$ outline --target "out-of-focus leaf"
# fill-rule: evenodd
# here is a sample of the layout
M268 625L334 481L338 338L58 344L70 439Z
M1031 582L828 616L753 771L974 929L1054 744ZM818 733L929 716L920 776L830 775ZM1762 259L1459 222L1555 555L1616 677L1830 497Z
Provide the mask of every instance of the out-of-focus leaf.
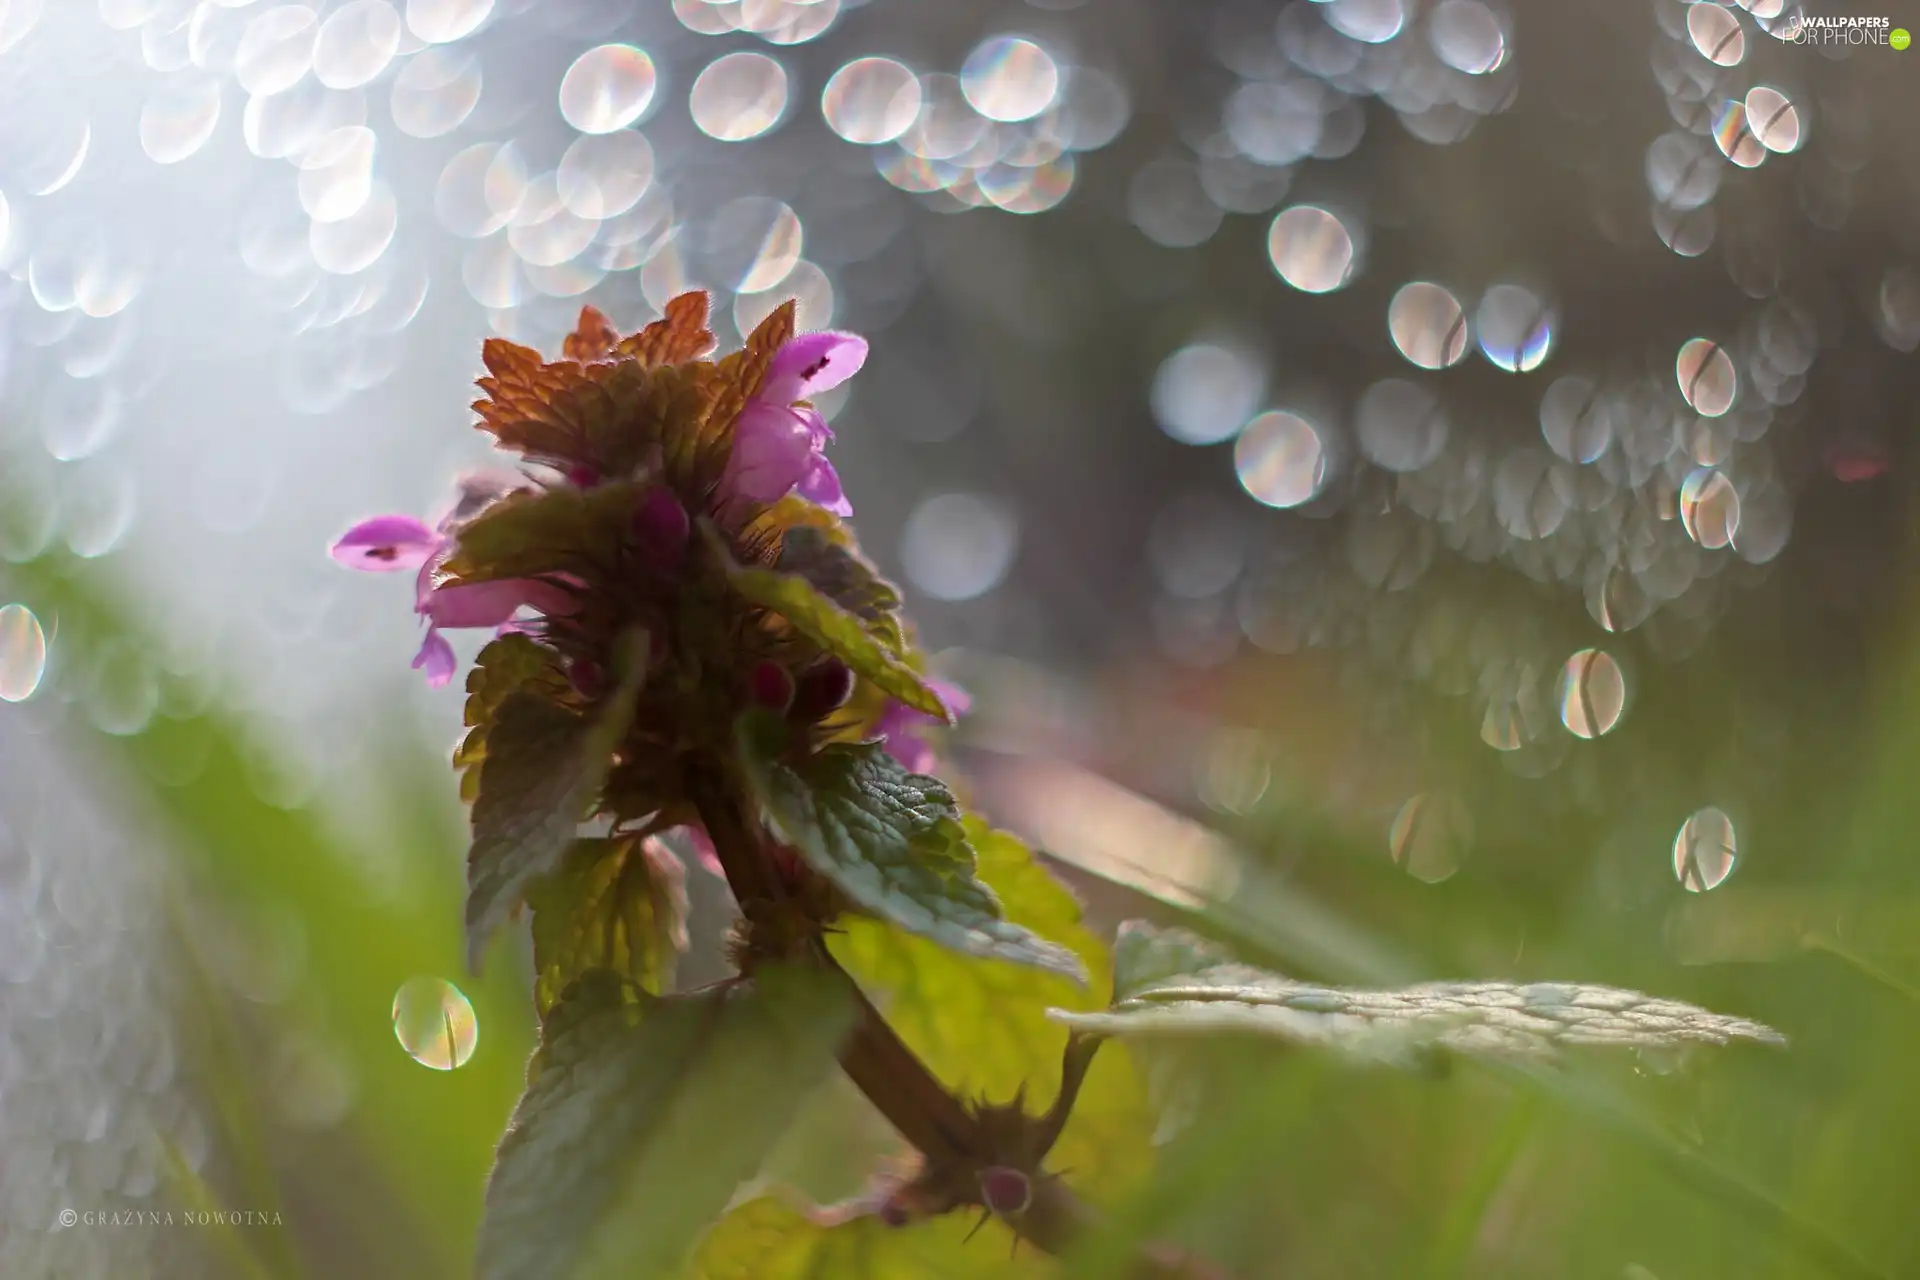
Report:
M746 717L739 733L740 752L755 793L776 835L863 908L946 947L978 956L998 957L1084 979L1083 963L1072 951L1007 920L998 897L975 876L976 859L950 790L936 778L910 773L877 742L830 744L795 764L770 753L753 717Z
M464 720L469 730L455 750L453 762L461 772L461 798L471 804L480 791L480 765L486 754L486 739L502 702L513 692L524 691L556 697L568 687L556 653L517 631L490 641L480 652L467 678Z
M1407 1061L1435 1047L1475 1057L1546 1061L1568 1046L1663 1048L1739 1042L1785 1044L1784 1036L1762 1024L1631 991L1588 984L1476 982L1435 983L1378 991L1320 986L1228 961L1185 930L1158 931L1136 920L1125 925L1115 951L1122 963L1118 984L1127 994L1107 1013L1056 1012L1054 1016L1071 1027L1098 1034L1190 1036L1217 1033L1251 1033L1388 1061ZM1171 972L1177 960L1202 962L1192 972Z
M603 786L613 749L627 731L645 671L645 635L628 634L615 661L620 674L616 687L590 716L577 715L535 693L515 692L502 701L488 736L487 754L472 812L473 840L468 860L469 888L465 914L469 966L478 971L490 934L518 904L529 882L552 871Z
M1030 1246L1016 1249L1010 1230L996 1219L986 1222L970 1240L979 1218L954 1213L901 1228L890 1228L871 1215L836 1223L820 1221L781 1199L767 1196L738 1205L710 1230L697 1251L687 1280L1045 1280L1058 1274L1057 1264Z
M1058 1091L1068 1032L1048 1017L1049 1008L1098 1009L1112 974L1106 946L1083 925L1080 903L1015 837L969 817L965 827L977 854L977 875L1002 901L1008 919L1071 948L1085 963L1090 984L1083 988L1052 973L952 951L882 920L844 919L829 944L836 958L874 997L898 1035L952 1092L1004 1102L1024 1087L1028 1109L1044 1111ZM1101 1199L1130 1185L1147 1167L1154 1124L1142 1084L1128 1055L1111 1046L1095 1060L1049 1163L1072 1171L1068 1179L1077 1191Z
M751 603L775 613L823 649L844 661L852 670L904 704L947 723L951 716L944 703L901 656L897 625L887 618L888 626L870 623L841 605L802 575L755 566L744 566L735 561L720 535L708 522L701 526L714 556L722 566L733 589Z
M276 1058L262 1032L278 1040L314 1014L325 1020L327 1060L352 1083L354 1105L327 1145L337 1159L325 1198L325 1237L334 1254L381 1259L386 1275L453 1276L467 1263L479 1215L479 1186L520 1085L531 1037L524 987L504 972L464 986L484 1030L473 1057L456 1072L429 1071L403 1052L386 1017L397 986L410 975L452 973L461 955L456 916L443 906L459 889L456 852L462 823L446 792L446 766L416 752L405 733L376 735L370 742L380 784L354 800L381 815L381 887L371 888L362 853L317 806L286 808L261 797L254 729L216 698L190 713L154 715L136 735L82 735L107 771L97 782L144 819L143 853L165 860L190 883L217 886L219 900L286 905L298 921L306 975L297 1000L270 1008L234 997L225 967L196 978L209 1005L226 1000L249 1016L216 1039L198 1029L212 1024L194 1014L173 1029L177 1077L195 1081L208 1095L214 1153L229 1166L217 1181L242 1208L285 1210L267 1167L251 1157L274 1137L265 1106L253 1117L229 1083L246 1082L268 1103ZM65 660L82 671L104 644L121 637L138 653L160 653L163 642L87 563L60 553L0 568L5 597L27 600L41 617L58 617ZM249 1243L274 1276L292 1275L314 1240L298 1230L257 1232ZM313 1145L301 1142L300 1171L311 1177ZM192 762L178 774L163 774L155 762ZM403 664L391 674L396 688L411 685ZM188 947L189 964L205 958Z
M530 885L526 895L532 916L536 1007L543 1017L573 981L589 970L606 969L628 978L653 995L662 993L669 984L677 954L687 946L685 867L652 840L630 837L575 839L554 873Z
M156 1134L166 1180L184 1209L190 1213L210 1218L228 1212L219 1196L184 1159L173 1142L163 1134ZM271 1280L274 1274L249 1247L246 1232L227 1229L201 1233L213 1237L212 1242L232 1268L234 1274L252 1280ZM289 1257L280 1260L282 1276L298 1273L300 1269ZM266 1211L278 1220L278 1209Z
M621 979L603 970L589 973L553 1008L528 1088L500 1145L479 1240L478 1273L482 1280L577 1280L581 1277L673 1275L684 1263L687 1252L786 1129L806 1099L827 1077L852 1014L843 990L821 975L766 969L745 985L630 1003Z

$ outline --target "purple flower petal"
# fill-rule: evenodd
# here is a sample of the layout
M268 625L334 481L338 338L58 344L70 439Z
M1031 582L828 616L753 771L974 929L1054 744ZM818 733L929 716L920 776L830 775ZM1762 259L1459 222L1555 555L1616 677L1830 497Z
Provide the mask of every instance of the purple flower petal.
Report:
M816 453L812 458L807 471L798 482L798 490L802 497L841 517L850 517L853 513L850 503L846 498L836 471L825 457Z
M875 722L871 733L885 741L886 749L910 772L929 773L936 763L935 751L923 735L927 729L941 724L940 720L894 699L890 699ZM970 709L972 698L966 691L948 681L928 680L929 686L956 720Z
M722 481L722 489L727 494L760 503L773 503L790 491L808 471L813 451L811 433L806 423L794 411L757 399L749 402L739 415L732 449Z
M341 564L364 571L387 572L418 568L426 563L442 545L442 536L420 520L405 515L388 515L365 520L351 528L330 547L329 554Z
M835 387L854 375L863 365L868 353L868 341L854 334L834 331L821 331L796 336L783 345L770 362L757 397L783 406Z
M896 734L888 737L885 744L888 752L910 773L929 774L935 766L935 754L931 746L925 740L914 734Z
M897 700L890 698L874 722L871 732L876 737L890 740L897 736L905 736L928 721L928 717Z
M972 701L971 695L967 691L948 681L935 679L927 681L928 686L947 707L952 717L956 720L971 709Z
M420 649L411 664L414 669L424 669L429 685L437 688L445 685L451 679L456 667L456 659L450 644L437 628L430 627Z
M799 416L808 426L812 439L813 445L816 450L822 449L835 438L834 432L821 414L811 407L795 407L792 411Z
M428 616L436 627L497 627L509 621L521 607L533 607L545 613L570 613L575 605L571 595L559 588L530 579L505 579L500 581L433 588L420 603L417 610Z

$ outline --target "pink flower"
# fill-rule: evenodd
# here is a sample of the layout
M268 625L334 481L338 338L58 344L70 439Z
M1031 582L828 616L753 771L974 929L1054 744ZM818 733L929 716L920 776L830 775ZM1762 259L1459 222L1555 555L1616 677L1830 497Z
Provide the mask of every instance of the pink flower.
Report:
M813 395L840 385L860 369L868 355L868 342L854 334L823 330L791 338L774 356L758 391L739 415L732 451L722 482L723 492L760 504L773 503L791 490L841 516L853 514L834 469L823 453L833 434L822 416L805 401Z
M508 628L521 608L530 607L548 615L570 613L575 606L572 596L562 588L536 579L512 579L468 585L434 586L434 574L452 546L446 522L437 530L412 517L391 514L360 522L340 537L329 550L334 560L361 571L386 572L417 568L415 612L427 620L429 629L411 666L424 670L430 686L440 687L450 681L457 665L452 647L441 633L442 628L483 627Z
M372 518L356 525L339 538L328 550L332 558L348 567L365 571L384 572L420 568L437 555L445 541L444 534L409 516L392 515Z
M874 736L884 739L887 750L910 772L923 774L931 772L936 762L933 748L923 735L927 729L941 724L936 718L891 699L873 727ZM927 683L956 718L970 710L971 698L965 691L945 681L934 680Z

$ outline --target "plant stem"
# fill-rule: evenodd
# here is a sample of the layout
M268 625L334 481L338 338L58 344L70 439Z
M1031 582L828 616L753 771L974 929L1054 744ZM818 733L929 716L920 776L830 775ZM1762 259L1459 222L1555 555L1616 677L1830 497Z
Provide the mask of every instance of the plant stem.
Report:
M855 998L859 1017L841 1052L841 1066L864 1095L907 1140L932 1162L989 1161L992 1153L982 1150L978 1124L962 1104L938 1082L828 952L822 941L815 948L816 963L838 975Z
M824 938L815 937L808 951L808 962L845 983L859 1015L840 1052L841 1067L869 1101L934 1167L983 1168L1003 1162L983 1124L923 1064L826 948ZM783 902L786 894L765 851L763 831L746 815L721 771L691 776L691 794L732 890L751 921L755 912ZM1062 1257L1099 1222L1096 1214L1058 1177L1036 1178L1032 1202L1024 1212L1005 1219L1018 1236L1047 1253ZM1151 1248L1140 1251L1125 1274L1140 1280L1225 1280L1224 1274L1204 1263ZM1092 1058L1092 1044L1080 1046L1072 1066L1082 1074ZM1046 1118L1056 1134L1065 1114Z

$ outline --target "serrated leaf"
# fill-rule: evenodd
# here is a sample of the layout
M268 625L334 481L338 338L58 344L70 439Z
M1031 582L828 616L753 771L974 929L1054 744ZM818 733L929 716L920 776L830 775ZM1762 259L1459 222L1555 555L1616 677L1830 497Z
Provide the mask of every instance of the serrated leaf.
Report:
M1060 1273L1056 1262L1030 1247L1016 1249L1012 1233L999 1220L989 1220L973 1235L978 1218L953 1214L894 1229L867 1215L836 1223L822 1222L777 1197L765 1196L738 1205L710 1230L697 1251L687 1280L1049 1280Z
M845 918L828 943L837 960L874 998L894 1030L949 1090L961 1096L1005 1102L1024 1086L1028 1111L1042 1113L1058 1093L1068 1032L1049 1017L1051 1007L1092 1010L1102 1006L1111 971L1107 948L1082 922L1081 904L1015 837L971 818L965 821L981 881L997 894L1010 921L1069 947L1084 961L1090 980L1087 988L1033 968L957 953L881 920ZM1049 1164L1074 1171L1070 1181L1080 1193L1102 1200L1124 1189L1147 1168L1154 1125L1142 1083L1128 1055L1107 1051L1094 1061Z
M801 761L787 762L768 751L759 717L744 717L738 739L748 777L775 835L865 910L953 950L1035 966L1085 981L1084 968L1075 953L1007 920L996 895L976 877L976 860L951 793L938 779L910 773L877 742L828 744Z
M903 601L897 588L882 576L844 533L844 526L830 527L814 524L802 524L786 529L777 566L780 571L801 576L830 598L866 623L871 633L897 655L903 655L906 643L897 615Z
M625 479L582 489L567 485L545 490L521 490L501 499L459 529L455 551L443 566L449 578L468 583L573 571L613 562L625 536L643 484Z
M779 615L809 639L892 697L945 723L950 722L951 714L939 697L901 657L899 645L882 637L888 633L849 611L799 574L737 563L711 523L702 522L703 535L735 591L750 602Z
M501 702L488 735L487 752L471 814L473 837L468 859L468 895L465 914L469 966L477 972L490 934L519 903L529 882L552 872L604 784L614 748L627 732L645 672L645 635L626 636L617 665L620 675L614 690L588 715L578 715L537 694L523 691L510 694Z
M453 762L461 772L461 796L469 804L478 794L480 778L478 765L484 760L486 737L501 703L511 693L523 690L556 697L567 689L567 683L558 654L517 631L497 638L483 647L467 677L464 722L469 729L454 751Z
M1347 1052L1370 1059L1404 1063L1433 1048L1492 1059L1548 1061L1568 1046L1606 1046L1652 1049L1745 1042L1782 1045L1786 1038L1763 1024L1636 992L1590 984L1478 982L1427 983L1395 990L1369 991L1307 983L1231 961L1184 930L1159 931L1131 921L1115 951L1127 958L1127 994L1107 1013L1054 1012L1056 1019L1085 1031L1110 1035L1165 1036L1248 1033ZM1163 972L1181 954L1203 963L1192 972Z
M632 837L576 839L566 851L554 873L532 884L525 895L532 914L536 1010L543 1018L568 986L588 970L605 969L629 979L651 994L661 994L670 983L675 961L686 945L687 897L682 864L653 840Z
M480 1280L573 1280L678 1274L703 1228L719 1214L828 1074L853 1013L842 989L824 975L766 969L748 984L628 1004L614 975L598 972L572 987L547 1021L537 1072L516 1109L488 1185L476 1267Z
M704 292L696 291L675 296L666 303L661 317L618 343L617 350L620 355L637 359L645 367L674 364L700 357L714 345L714 335L706 328L710 301Z

